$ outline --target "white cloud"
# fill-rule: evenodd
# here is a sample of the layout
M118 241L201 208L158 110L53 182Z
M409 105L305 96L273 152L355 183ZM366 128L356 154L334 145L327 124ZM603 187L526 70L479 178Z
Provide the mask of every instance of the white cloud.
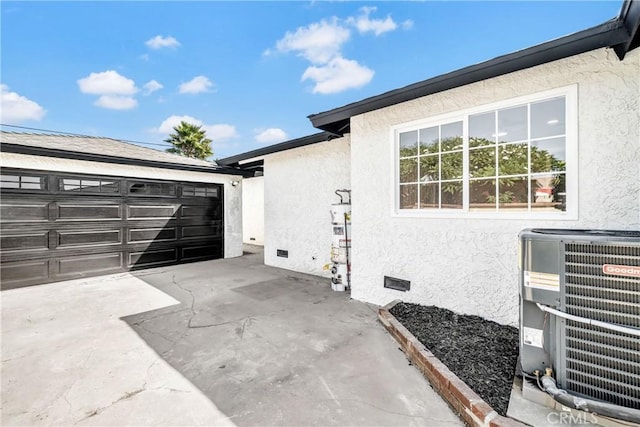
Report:
M347 59L340 57L336 57L323 66L312 66L307 68L302 77L302 82L308 79L315 82L313 93L327 94L336 93L349 89L362 87L371 81L374 75L374 71L364 66L360 65L357 61Z
M95 105L103 108L119 110L127 110L135 108L137 105L137 100L132 97L128 96L116 95L103 95L98 98L94 104Z
M187 93L191 94L195 94L204 92L208 92L213 87L213 83L206 77L201 75L195 77L191 80L187 82L184 82L179 85L179 93L183 94Z
M258 130L258 132L254 139L258 142L266 144L269 143L275 143L285 141L288 137L285 131L281 129L277 128L269 128L264 130Z
M15 92L10 92L8 86L4 84L0 84L0 120L4 123L11 124L15 124L31 120L38 121L42 119L47 111L37 103Z
M139 91L134 81L123 76L113 70L109 70L104 72L92 73L86 77L78 80L77 82L81 91L88 94L109 95L131 95Z
M181 45L174 37L170 36L164 37L158 35L144 43L150 48L156 50L163 48L175 48Z
M201 126L206 131L207 137L215 142L236 138L238 135L235 126L227 124L217 124L211 125L205 124L200 120L188 115L178 116L180 115L172 115L163 121L155 131L159 133L168 135L173 132L173 128L178 125L183 121L197 126Z
M347 23L355 26L360 33L365 33L372 32L377 36L390 31L394 31L398 26L389 15L384 19L371 19L370 14L376 11L377 7L362 7L360 10L361 14L356 18L351 17L347 19Z
M154 92L163 88L164 86L158 82L154 80L152 80L148 82L143 86L145 96L146 95L149 95Z
M220 141L232 139L238 137L238 135L235 126L227 124L218 124L214 125L204 125L203 128L207 131L207 135L214 141Z
M408 20L403 21L401 25L404 30L409 30L412 28L413 28L414 23L412 20L408 19Z
M350 31L339 24L337 19L335 18L330 22L323 20L317 23L313 23L306 27L300 27L294 32L287 32L283 38L277 41L276 46L277 51L282 52L295 52L309 61L316 64L320 64L325 63L335 56L340 52L341 47L350 37ZM268 50L266 54L271 53Z

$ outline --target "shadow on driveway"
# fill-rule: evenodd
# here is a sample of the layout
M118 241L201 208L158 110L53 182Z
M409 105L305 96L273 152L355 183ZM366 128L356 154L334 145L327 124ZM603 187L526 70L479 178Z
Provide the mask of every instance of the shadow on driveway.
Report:
M131 273L141 280L178 300L179 304L123 318L161 357L197 387L235 424L247 426L364 425L368 426L433 425L463 425L415 368L409 365L405 356L376 319L376 307L351 300L348 293L332 292L327 279L264 266L261 252L233 259L202 262Z

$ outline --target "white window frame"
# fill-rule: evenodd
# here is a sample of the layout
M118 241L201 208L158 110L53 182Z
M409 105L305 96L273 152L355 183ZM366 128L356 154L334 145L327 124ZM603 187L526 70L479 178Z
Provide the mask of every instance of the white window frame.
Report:
M392 170L394 171L391 178L391 216L396 217L454 218L473 219L529 219L552 220L577 220L579 211L578 184L578 86L572 85L523 96L516 97L488 104L400 124L390 128ZM565 178L566 200L566 211L551 212L545 211L516 212L494 211L483 212L469 211L469 173L468 168L469 158L468 123L470 115L492 111L545 100L561 96L565 96L565 149L566 161ZM400 133L446 124L455 121L463 121L463 164L467 166L463 170L463 209L400 209L399 204L400 195L399 146L399 137Z

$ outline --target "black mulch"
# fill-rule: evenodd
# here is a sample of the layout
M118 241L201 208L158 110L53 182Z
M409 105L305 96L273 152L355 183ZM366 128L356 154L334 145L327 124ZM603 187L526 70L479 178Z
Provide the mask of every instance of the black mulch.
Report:
M496 323L477 316L461 315L442 308L405 303L398 303L390 311L420 342L496 411L501 415L506 416L517 361L519 337L517 328Z

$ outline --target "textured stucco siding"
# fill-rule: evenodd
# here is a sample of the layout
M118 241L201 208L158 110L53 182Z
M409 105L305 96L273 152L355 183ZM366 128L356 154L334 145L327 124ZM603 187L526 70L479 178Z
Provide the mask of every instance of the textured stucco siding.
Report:
M245 178L243 181L243 193L242 197L243 203L243 239L244 243L259 245L264 245L264 177Z
M239 176L155 168L95 162L18 154L2 152L0 156L0 166L5 167L75 173L167 180L177 180L208 183L224 184L225 233L224 250L226 258L242 256L242 185L232 186L231 181L242 181L242 177Z
M350 189L350 143L347 137L269 155L264 158L265 224L265 264L311 274L329 276L328 272L322 270L324 265L330 262L330 251L332 235L330 209L330 205L340 201L334 193L336 189ZM276 257L277 249L289 250L288 258Z
M621 63L612 51L603 49L580 55L353 117L351 121L351 132L353 247L352 298L381 305L396 299L443 307L463 313L479 315L506 324L517 324L518 314L517 236L522 229L532 227L640 229L640 155L639 114L640 49L632 52ZM393 170L391 126L561 87L578 84L579 198L578 220L563 221L499 219L400 218L391 215L393 195L391 188ZM411 280L411 290L404 293L383 288L383 275Z

